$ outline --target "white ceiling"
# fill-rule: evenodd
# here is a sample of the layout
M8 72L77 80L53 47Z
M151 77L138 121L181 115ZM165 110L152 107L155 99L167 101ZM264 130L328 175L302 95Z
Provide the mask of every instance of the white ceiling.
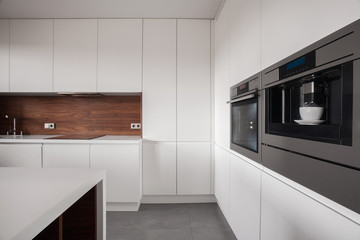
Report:
M0 0L0 18L194 18L211 19L215 18L217 12L223 0Z

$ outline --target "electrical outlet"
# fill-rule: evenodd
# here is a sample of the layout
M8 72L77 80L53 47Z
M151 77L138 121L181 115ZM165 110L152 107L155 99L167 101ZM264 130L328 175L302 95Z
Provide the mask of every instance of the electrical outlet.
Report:
M141 124L139 123L131 123L131 129L141 129Z
M44 123L44 129L55 129L55 123Z

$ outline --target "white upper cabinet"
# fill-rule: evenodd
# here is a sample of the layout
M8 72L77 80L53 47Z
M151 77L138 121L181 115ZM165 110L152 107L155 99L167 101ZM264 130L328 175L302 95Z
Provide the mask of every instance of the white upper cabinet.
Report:
M98 25L98 92L142 92L142 20L138 19L100 19Z
M10 92L53 92L53 20L33 19L27 19L25 20L19 19L10 20Z
M178 142L177 145L177 195L191 195L210 194L211 188L211 171L210 148L210 143L202 142Z
M97 89L97 19L56 19L54 22L54 92L65 91L95 92Z
M345 1L337 0L330 1L326 0L320 0L314 1L310 0L302 1L274 0L261 0L261 21L262 67L263 69L298 51L303 48L360 18L360 0L349 0Z
M210 64L210 20L178 20L177 33L177 141L210 141Z
M142 111L143 117L143 139L159 141L176 141L176 20L170 19L162 20L152 19L144 20L143 53L143 93L142 97L143 101Z
M261 59L260 50L261 46L260 29L260 0L244 0L240 1L233 1L229 2L230 6L230 13L229 36L230 49L229 53L230 59L230 84L234 85L260 71L261 69Z
M0 19L0 92L9 92L9 20L5 19Z

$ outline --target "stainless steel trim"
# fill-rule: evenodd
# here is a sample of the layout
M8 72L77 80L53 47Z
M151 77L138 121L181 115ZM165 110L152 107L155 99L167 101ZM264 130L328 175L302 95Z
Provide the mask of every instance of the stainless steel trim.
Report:
M283 87L282 92L282 123L285 123L285 90Z
M225 102L228 104L242 101L253 98L257 95L253 94L250 94L245 96L232 100Z

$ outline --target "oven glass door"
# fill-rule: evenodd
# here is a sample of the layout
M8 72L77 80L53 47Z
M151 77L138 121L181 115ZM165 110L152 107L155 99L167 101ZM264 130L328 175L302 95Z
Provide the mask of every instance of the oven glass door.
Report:
M253 98L237 102L231 104L231 139L232 143L250 150L257 153L258 151L258 97Z

